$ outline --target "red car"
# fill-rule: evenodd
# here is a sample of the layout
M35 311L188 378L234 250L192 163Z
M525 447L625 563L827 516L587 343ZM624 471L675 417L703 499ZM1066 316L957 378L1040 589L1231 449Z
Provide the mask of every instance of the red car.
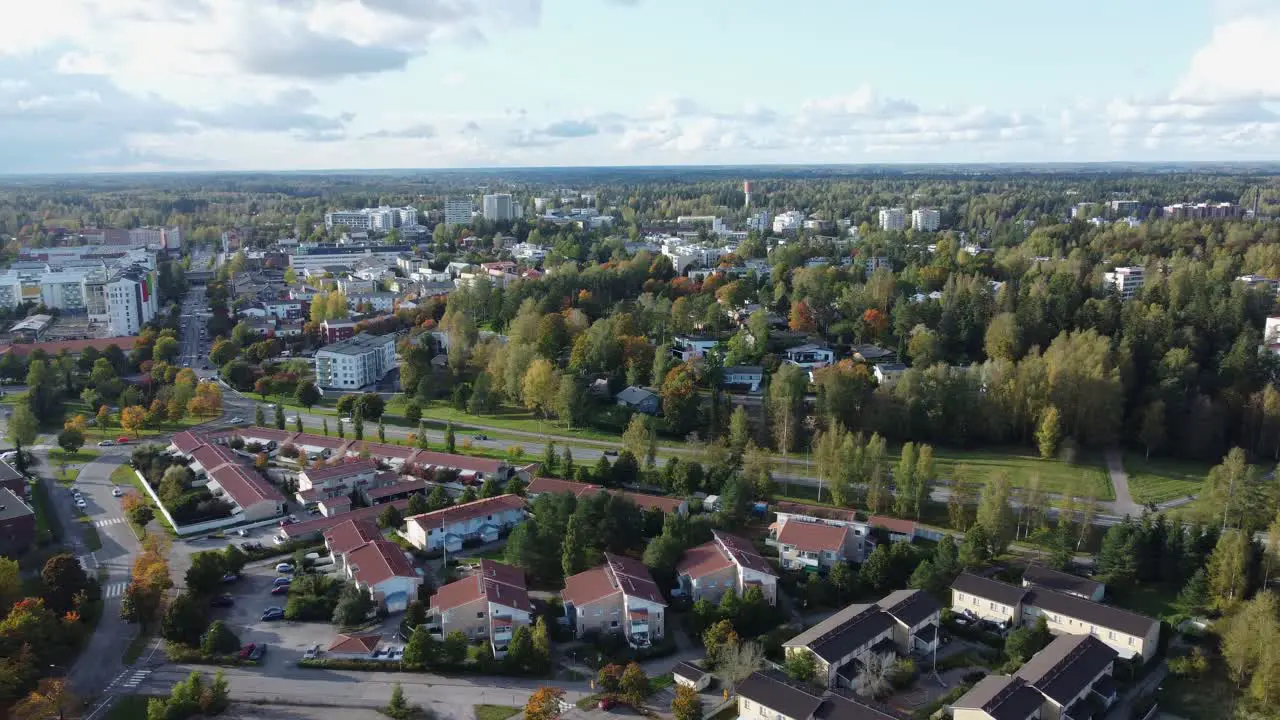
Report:
M242 659L248 659L253 652L256 646L253 642L242 647L239 653L239 657Z
M598 709L608 711L617 705L615 699L611 697L605 697L598 701Z
M288 594L289 590L289 585L285 584L271 588L270 594L275 595L284 595Z
M130 438L126 436L121 436L117 438L116 443L120 445L128 444L130 442Z

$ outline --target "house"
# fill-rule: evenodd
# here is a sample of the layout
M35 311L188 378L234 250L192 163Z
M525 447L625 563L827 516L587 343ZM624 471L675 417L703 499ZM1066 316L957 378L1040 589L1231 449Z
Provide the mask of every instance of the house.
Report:
M634 411L656 416L660 413L661 403L659 396L650 390L636 386L629 386L617 394L615 398L618 405L627 407Z
M524 499L516 495L504 494L442 509L408 518L406 522L408 540L414 546L427 551L443 549L449 552L456 552L462 549L464 541L477 541L485 543L496 541L502 533L523 520L525 503Z
M689 662L681 661L672 670L673 678L676 684L691 688L697 691L705 690L709 685L712 677L711 673Z
M895 353L892 351L873 344L862 344L851 347L851 355L854 360L860 362L873 363L886 361L894 357Z
M893 362L895 363L882 363L874 365L872 369L872 373L880 386L887 387L893 387L901 376L907 369L906 364Z
M1014 627L1034 625L1042 616L1053 634L1090 635L1097 638L1126 659L1141 657L1144 662L1153 656L1159 643L1160 621L1077 596L1038 586L1025 588L962 572L951 585L953 611Z
M824 679L827 687L853 687L855 678L868 663L890 664L899 656L928 653L934 650L939 638L938 632L941 608L927 593L919 590L902 590L891 593L876 603L851 605L782 644L787 656L802 652L811 652L817 662L819 678Z
M687 362L704 357L707 353L715 350L721 342L717 337L711 336L694 335L692 336L674 336L672 343L672 356L682 362Z
M7 488L16 496L21 497L27 494L27 481L25 477L6 462L0 461L0 487Z
M577 637L595 633L622 633L632 647L646 647L665 636L665 600L645 565L638 560L605 552L604 564L566 578L562 596L566 618Z
M369 659L373 651L377 648L381 641L381 635L359 634L339 634L325 652L328 657L336 659Z
M916 522L909 520L884 516L873 515L868 518L868 527L881 529L887 532L891 542L911 542L917 534L918 526Z
M345 565L347 554L359 547L383 537L373 520L345 520L324 531L323 535L325 546L333 562L340 566Z
M540 495L548 493L569 493L579 498L600 492L606 492L629 500L640 509L669 514L688 515L688 503L683 499L617 490L607 490L601 486L588 483L582 483L545 477L536 477L526 488L526 495L531 501Z
M335 464L304 469L297 476L298 490L296 494L298 501L308 507L324 501L348 496L353 489L367 487L376 482L378 477L378 467L376 461L369 459L352 459L348 461L340 461Z
M403 612L411 600L417 597L418 587L424 582L405 557L404 551L394 543L379 537L346 553L345 570L347 577L351 579L359 590L367 592L373 600L375 607L383 609L389 613Z
M902 716L887 708L874 705L841 689L833 688L819 694L812 687L796 683L780 674L772 672L755 672L737 686L737 713L739 720L901 720Z
M855 511L835 508L783 501L775 504L776 520L769 528L769 537L765 542L770 545L779 546L779 535L786 524L794 521L829 525L848 528L849 534L845 547L846 559L860 563L874 550L876 543L871 534L871 528L869 524L858 519Z
M769 605L776 604L777 573L750 541L713 529L711 541L686 551L676 570L681 589L695 602L704 599L717 603L727 590L742 596L750 586L758 586Z
M1105 584L1091 579L1059 571L1044 566L1032 565L1027 567L1023 575L1022 584L1024 588L1039 587L1097 602L1102 602L1105 594Z
M723 369L721 384L725 386L740 387L745 389L749 392L758 392L763 382L764 372L762 366L730 366Z
M952 705L952 716L957 720L1059 720L1063 718L1099 716L1115 702L1117 693L1112 677L1117 652L1094 637L1086 635L1062 635L1028 660L1013 676L991 675L983 679Z
M279 538L284 541L308 540L321 538L324 532L344 522L351 521L367 521L374 522L378 516L387 509L383 505L354 509L329 516L306 519L281 527L278 533ZM408 500L401 500L389 504L398 508L402 512L406 512Z
M243 462L244 458L226 447L219 445L201 444L190 451L192 468L198 476L207 479L209 488L215 497L223 497L234 505L233 514L238 515L240 520L251 521L263 520L283 514L287 502L279 490L266 481L256 470ZM184 446L191 447L185 441Z
M523 571L511 566L482 558L475 573L439 588L431 599L427 622L428 629L441 640L454 632L461 632L471 641L485 640L491 644L495 657L503 657L516 629L530 624L532 611Z
M361 494L368 505L375 505L382 504L397 500L407 499L414 494L425 494L428 487L428 481L419 479L413 479L402 482L379 483L374 487L369 487L362 490ZM394 473L379 473L379 475L390 475L394 478L399 479Z
M825 571L837 563L846 562L856 557L854 536L848 526L792 520L782 525L777 531L777 542L779 549L779 560L783 569L798 569L818 572Z
M15 557L22 554L34 544L36 534L35 510L7 487L0 487L0 555Z
M835 360L835 352L830 348L810 343L787 349L783 354L784 361L810 371L833 364Z

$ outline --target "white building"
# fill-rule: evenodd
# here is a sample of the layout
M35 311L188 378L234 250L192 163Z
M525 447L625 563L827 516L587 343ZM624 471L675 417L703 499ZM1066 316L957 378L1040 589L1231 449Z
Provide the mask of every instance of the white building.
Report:
M748 230L754 230L758 232L763 232L771 227L771 219L770 214L766 211L761 211L748 217L745 224Z
M801 229L806 218L803 212L796 211L789 211L780 214L773 219L773 232L778 233L793 232L797 232Z
M518 215L512 196L506 193L483 195L483 215L486 221L507 221L514 220Z
M105 291L111 333L120 336L136 335L142 327L154 317L158 307L155 272L138 268L130 268L120 273L107 283Z
M941 215L939 210L932 208L913 209L911 218L912 228L917 231L933 232L939 229Z
M325 228L330 230L338 226L346 226L352 230L361 231L375 230L384 232L399 227L417 227L417 210L412 207L396 208L385 206L374 208L365 208L353 211L336 211L325 214Z
M392 369L397 367L396 336L392 335L375 336L363 332L353 338L323 347L315 354L316 384L323 388L357 389L378 382Z
M883 208L879 210L879 223L882 230L891 231L900 231L905 229L906 225L906 212L904 208L898 207L893 208Z
M1129 266L1127 267L1118 267L1113 271L1104 273L1104 282L1115 289L1122 300L1131 300L1141 288L1144 282L1144 269L1139 266Z
M470 198L455 198L451 197L446 199L445 204L445 217L444 221L446 225L466 225L471 223L473 215L473 205Z
M525 519L525 499L516 495L504 494L442 509L408 518L406 522L407 538L410 543L421 550L430 551L442 548L450 552L460 551L466 541L494 542L499 538L502 532Z
M511 249L512 255L515 259L530 262L540 262L545 259L547 251L544 247L525 242L514 245Z

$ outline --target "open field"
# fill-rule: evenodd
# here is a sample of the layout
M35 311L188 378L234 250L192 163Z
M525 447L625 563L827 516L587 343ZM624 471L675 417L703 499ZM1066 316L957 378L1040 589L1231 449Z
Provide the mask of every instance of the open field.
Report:
M961 450L935 447L935 460L939 478L948 480L955 476L957 469L964 466L968 480L977 483L983 483L994 474L1003 472L1009 474L1015 487L1026 488L1031 486L1034 478L1039 478L1040 488L1050 493L1067 494L1082 498L1091 496L1098 500L1114 500L1114 491L1100 457L1085 454L1075 465L1057 460L1044 460L1023 448L1003 448L987 450Z
M1147 459L1138 453L1125 453L1124 464L1134 500L1140 503L1159 503L1199 493L1210 468L1208 464L1164 459Z

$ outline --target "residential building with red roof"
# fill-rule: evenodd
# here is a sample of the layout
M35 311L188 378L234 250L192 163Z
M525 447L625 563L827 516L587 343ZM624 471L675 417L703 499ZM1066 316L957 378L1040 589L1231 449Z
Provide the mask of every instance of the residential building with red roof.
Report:
M855 510L788 502L780 502L775 505L776 520L770 527L770 545L776 545L781 531L788 523L796 521L806 523L827 525L847 528L849 533L845 547L845 556L848 561L861 562L874 550L876 543L868 523L858 519Z
M495 657L503 657L516 628L530 624L532 609L523 571L512 566L483 559L474 573L440 588L432 598L427 621L429 629L441 639L454 632L461 632L473 641L486 640L491 643Z
M376 607L382 608L391 613L403 612L411 601L417 597L417 591L423 580L407 559L404 551L396 544L380 537L346 553L344 567L346 574L355 584L358 589L369 593Z
M37 350L42 350L50 356L55 356L65 350L73 357L78 357L91 347L101 352L114 344L126 353L132 350L138 338L137 336L121 336L108 338L54 341L24 344L23 343L0 345L0 357L9 352L20 357L25 357Z
M338 634L327 650L326 655L340 659L368 659L381 642L381 636L370 634Z
M525 499L516 495L504 494L442 509L408 518L406 522L408 540L415 546L428 551L443 549L449 552L456 552L462 549L464 542L477 541L486 543L496 541L502 533L525 519Z
M542 494L551 493L570 493L579 498L600 492L608 492L627 499L643 510L650 510L669 514L678 513L686 516L688 512L687 502L683 499L617 490L611 490L595 484L574 482L555 478L537 477L526 487L526 494L531 500Z
M331 464L307 468L298 473L297 479L300 497L303 492L315 489L324 491L327 496L349 493L353 488L367 486L374 482L378 473L378 463L371 458L352 458L339 460Z
M839 562L846 562L854 558L855 541L852 529L847 526L797 520L791 520L776 531L780 565L785 569L796 569L812 571L824 571Z
M261 476L258 471L248 464L248 459L225 446L213 444L194 445L191 437L175 437L173 445L181 452L191 458L191 465L197 476L206 478L211 492L228 500L236 507L232 514L239 515L241 520L250 521L264 520L284 513L286 501L281 492Z
M363 545L383 537L381 533L373 520L345 520L324 531L323 536L326 548L334 562L340 564L344 563L346 554Z
M749 587L756 586L760 588L765 599L772 605L776 603L778 573L749 540L716 530L712 532L713 538L710 542L687 550L677 568L678 581L683 591L695 602L704 599L717 603L727 590L741 596Z
M282 539L288 541L320 538L323 532L343 522L350 520L362 520L375 521L379 514L385 511L385 506L376 506L360 508L330 516L306 519L280 528L279 535ZM407 509L408 501L403 500L389 503L403 512Z
M645 647L665 636L665 600L647 568L641 561L605 552L605 562L599 566L566 578L562 595L566 616L577 637L593 633L622 633L633 647Z

